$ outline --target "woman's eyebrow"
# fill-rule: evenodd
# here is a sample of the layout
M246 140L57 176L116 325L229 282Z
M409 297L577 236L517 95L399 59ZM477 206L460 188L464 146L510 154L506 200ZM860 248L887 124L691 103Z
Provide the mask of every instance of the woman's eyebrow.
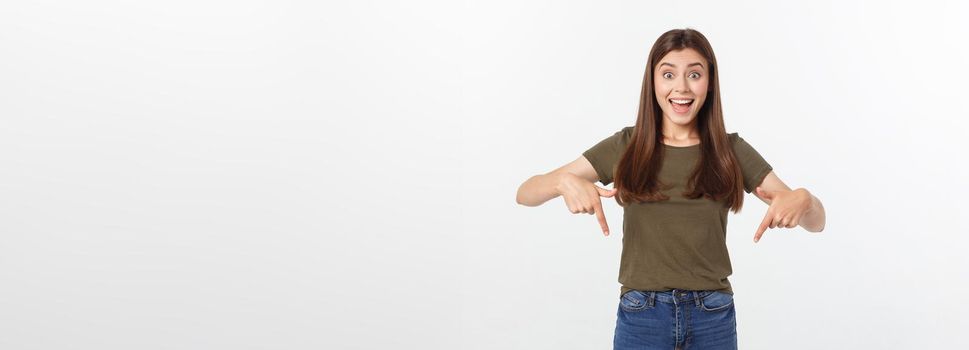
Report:
M687 67L694 66L698 66L703 67L703 65L702 64L698 62L695 62L688 65L687 66ZM670 63L666 62L663 62L659 65L662 66L667 65L671 67L676 68L676 66Z

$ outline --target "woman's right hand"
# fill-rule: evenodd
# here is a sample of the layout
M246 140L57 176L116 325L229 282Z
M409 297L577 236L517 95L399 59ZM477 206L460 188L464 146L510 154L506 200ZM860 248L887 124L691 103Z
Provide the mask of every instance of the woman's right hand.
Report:
M616 194L616 189L606 190L585 179L565 171L561 175L556 188L557 192L563 197L569 210L574 214L581 213L587 213L596 215L605 236L609 236L609 229L603 211L600 197L610 198Z

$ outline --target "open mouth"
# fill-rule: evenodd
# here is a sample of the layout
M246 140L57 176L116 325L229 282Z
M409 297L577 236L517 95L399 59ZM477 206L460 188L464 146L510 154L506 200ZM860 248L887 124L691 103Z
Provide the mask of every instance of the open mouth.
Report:
M677 113L683 114L689 111L695 99L669 99L668 101L670 102L673 110Z

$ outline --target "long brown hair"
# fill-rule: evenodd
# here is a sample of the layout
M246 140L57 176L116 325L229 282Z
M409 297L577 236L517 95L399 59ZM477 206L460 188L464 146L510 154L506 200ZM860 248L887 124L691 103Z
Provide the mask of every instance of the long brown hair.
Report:
M659 192L670 187L660 182L658 173L663 161L662 133L663 113L654 93L654 68L668 52L689 48L695 50L709 62L709 80L707 96L696 117L697 129L701 139L699 160L688 181L683 196L690 199L704 197L715 201L724 200L735 213L742 209L744 194L742 173L725 130L721 105L716 58L709 42L700 32L688 28L670 30L659 37L651 49L646 66L638 115L631 139L617 166L614 178L614 187L618 189L616 200L622 206L631 202L652 202L668 200L669 196Z

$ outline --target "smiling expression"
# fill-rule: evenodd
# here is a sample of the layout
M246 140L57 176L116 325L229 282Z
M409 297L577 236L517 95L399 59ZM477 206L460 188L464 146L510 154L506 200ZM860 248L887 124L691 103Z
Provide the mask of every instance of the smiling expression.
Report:
M664 120L683 126L688 126L693 123L706 98L709 84L708 71L708 62L695 50L688 48L667 53L654 68L654 87L656 100L662 109Z

